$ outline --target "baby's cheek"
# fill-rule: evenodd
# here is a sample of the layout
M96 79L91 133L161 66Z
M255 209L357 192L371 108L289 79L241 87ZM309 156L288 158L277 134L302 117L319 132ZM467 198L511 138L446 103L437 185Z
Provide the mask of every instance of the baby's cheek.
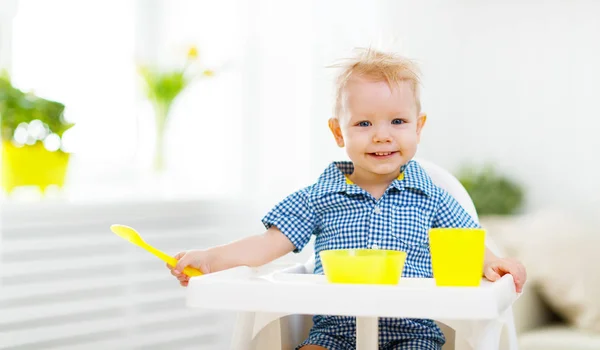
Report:
M403 132L399 138L399 142L400 146L406 150L415 150L418 143L418 136L416 132L416 130L408 131L407 129L407 132Z

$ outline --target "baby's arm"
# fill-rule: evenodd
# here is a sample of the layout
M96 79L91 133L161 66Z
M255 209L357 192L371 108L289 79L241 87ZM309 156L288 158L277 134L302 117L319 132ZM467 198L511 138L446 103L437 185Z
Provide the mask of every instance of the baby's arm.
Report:
M287 237L286 238L277 227L273 226L261 234L244 238L225 245L215 247L208 250L207 252L211 257L210 261L212 261L211 272L214 272L239 266L246 266L255 267L264 265L293 251L295 247Z
M176 267L166 266L171 270L171 274L177 278L182 286L187 286L189 281L189 277L181 272L187 266L191 266L200 270L204 273L211 273L239 266L244 266L257 267L268 263L292 251L296 248L287 237L283 234L274 225L262 234L250 236L224 245L218 246L205 250L192 250L180 253L175 256L178 262Z

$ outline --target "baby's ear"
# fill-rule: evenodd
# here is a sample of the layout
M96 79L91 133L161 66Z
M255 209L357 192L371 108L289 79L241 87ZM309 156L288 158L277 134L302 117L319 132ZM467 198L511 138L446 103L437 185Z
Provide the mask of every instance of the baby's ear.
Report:
M338 146L340 147L344 147L344 141L340 126L339 119L334 117L333 117L329 119L328 124L331 131L335 139Z
M418 116L417 121L417 126L416 130L418 138L418 142L420 142L420 138L422 129L424 126L426 122L427 116L426 114L422 114Z

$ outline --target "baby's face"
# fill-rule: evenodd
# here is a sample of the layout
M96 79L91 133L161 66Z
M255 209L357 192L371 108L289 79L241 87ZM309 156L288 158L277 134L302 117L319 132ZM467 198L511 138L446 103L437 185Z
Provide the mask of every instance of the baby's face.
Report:
M366 176L379 175L392 175L397 176L400 166L405 164L414 157L420 138L420 133L425 121L425 115L417 115L417 108L414 94L408 82L402 82L392 90L385 81L375 81L359 77L354 77L346 84L344 107L339 118L330 120L330 126L339 146L345 148L349 157L354 164L356 174L361 173Z

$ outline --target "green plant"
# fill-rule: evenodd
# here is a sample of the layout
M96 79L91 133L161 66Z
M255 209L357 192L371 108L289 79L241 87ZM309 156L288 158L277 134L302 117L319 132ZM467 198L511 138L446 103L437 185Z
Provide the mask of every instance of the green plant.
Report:
M61 103L41 98L32 93L25 93L14 87L8 74L4 71L0 76L0 103L1 135L2 139L8 141L12 140L15 135L15 131L20 127L25 127L33 121L38 120L38 124L42 125L45 131L38 133L33 139L34 142L43 141L44 138L51 134L57 134L60 138L65 131L71 128L74 124L66 122L64 118L64 112L65 106Z
M194 47L190 47L187 53L185 64L182 68L167 70L158 67L141 64L138 64L138 72L143 79L146 96L151 103L155 113L156 139L156 146L154 160L155 169L161 171L164 165L164 135L169 115L170 110L174 101L181 92L194 80L201 77L210 77L214 75L214 71L207 69L194 71L198 62L198 50Z
M477 210L479 215L483 216L488 215L509 215L517 213L524 201L524 189L514 180L498 172L494 166L488 164L481 167L469 166L465 166L460 169L457 176L458 179L465 188L471 197Z

